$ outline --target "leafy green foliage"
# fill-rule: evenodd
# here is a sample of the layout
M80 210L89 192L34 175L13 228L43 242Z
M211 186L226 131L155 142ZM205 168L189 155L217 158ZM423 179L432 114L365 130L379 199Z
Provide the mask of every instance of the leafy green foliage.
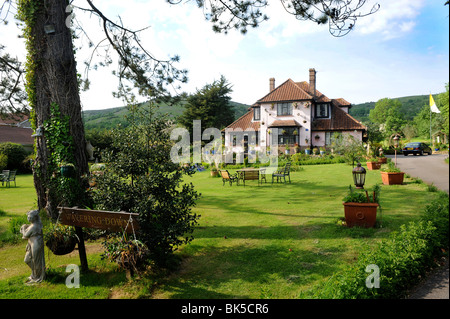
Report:
M102 155L106 165L104 173L96 178L97 188L93 190L93 197L98 209L133 212L139 214L138 220L140 225L139 239L149 248L152 259L159 263L164 263L173 251L179 246L190 242L193 238L189 236L192 232L199 216L190 211L199 195L192 184L182 184L184 175L193 174L189 171L170 161L170 150L172 146L168 129L168 122L164 116L158 115L151 109L140 109L132 105L129 128L113 130L113 142L111 148Z
M221 75L221 79L205 86L194 94L188 97L183 115L177 120L192 133L193 120L202 120L202 128L216 128L221 129L233 122L234 118L234 111L230 103L231 99L229 95L232 91L231 86L227 81L225 77Z
M6 158L7 162L6 168L11 169L9 170L20 169L22 164L22 163L26 156L26 153L22 145L14 143L6 142L8 143L0 143L0 155L2 154L7 157ZM4 163L5 159L3 157L3 160L0 160L0 167L5 164Z
M105 252L102 254L102 258L118 264L120 268L134 272L138 273L143 267L146 263L146 258L148 253L148 249L145 244L138 240L134 239L130 239L125 236L113 236L102 243L103 247L105 248Z
M440 239L440 247L448 248L449 242L449 196L444 192L439 192L438 197L435 201L431 202L424 210L423 217L422 219L427 222L429 221L432 222Z
M375 184L372 189L371 191L367 191L367 195L364 191L360 190L354 190L352 186L350 184L349 186L349 190L347 194L343 199L343 202L348 203L348 202L359 203L379 203L380 193L381 189L380 185L376 184Z
M449 231L448 194L442 192L439 197L426 207L422 214L421 220L402 225L400 231L392 233L388 239L382 241L374 248L367 248L361 252L356 263L344 270L333 275L324 283L317 286L301 297L336 299L397 298L402 297L407 289L418 282L420 277L424 275L426 270L435 265L435 259L440 253L440 248L447 248ZM375 265L379 267L380 273L380 279L379 288L367 288L366 281L369 274L366 270L367 265Z

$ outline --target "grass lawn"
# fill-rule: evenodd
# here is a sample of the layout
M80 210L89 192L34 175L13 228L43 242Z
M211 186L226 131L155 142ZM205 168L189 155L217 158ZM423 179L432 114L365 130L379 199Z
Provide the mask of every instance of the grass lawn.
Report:
M0 297L17 298L104 298L112 297L147 298L297 298L302 291L325 279L355 260L360 250L367 249L378 240L387 237L389 232L399 229L400 225L417 219L422 208L435 197L435 193L426 191L426 186L407 179L405 185L395 186L382 186L381 195L382 214L378 216L378 226L372 229L346 228L340 222L344 214L342 200L352 182L351 166L344 164L303 166L303 170L291 174L292 184L268 184L258 185L256 181L248 181L245 186L222 186L221 178L211 178L208 170L188 177L187 181L193 183L202 196L194 210L201 215L200 225L194 232L194 241L176 252L183 259L179 269L167 276L148 276L128 282L122 272L117 271L115 265L106 263L99 258L101 251L99 242L88 243L88 262L92 270L81 277L81 289L69 289L65 287L65 265L79 262L76 252L66 256L57 256L46 254L46 263L51 269L49 279L38 289L22 285L30 271L23 262L25 243L14 245L7 244L0 248ZM0 209L6 211L6 216L0 216L0 236L7 224L8 215L23 214L34 205L34 200L17 195L20 185L29 196L30 192L24 185L32 185L31 176L24 176L18 182L18 189L0 189ZM379 171L367 171L366 188L382 182Z

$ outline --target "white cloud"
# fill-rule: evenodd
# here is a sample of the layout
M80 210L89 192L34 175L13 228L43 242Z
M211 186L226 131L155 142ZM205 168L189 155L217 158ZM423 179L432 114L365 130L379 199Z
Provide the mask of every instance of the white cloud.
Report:
M376 13L358 20L356 24L355 32L365 35L378 33L383 35L383 38L386 40L399 37L413 29L415 25L415 21L419 15L421 10L425 5L425 0L397 0L393 1L389 0L373 0L380 4L380 9Z

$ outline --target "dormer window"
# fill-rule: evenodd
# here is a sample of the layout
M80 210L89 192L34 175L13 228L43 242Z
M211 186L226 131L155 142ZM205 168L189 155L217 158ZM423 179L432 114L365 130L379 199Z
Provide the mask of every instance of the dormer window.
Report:
M316 104L315 109L315 117L318 118L329 118L330 106L330 104L328 103L324 103L322 104Z
M259 121L261 117L261 114L260 107L255 107L253 110L253 120L255 121Z

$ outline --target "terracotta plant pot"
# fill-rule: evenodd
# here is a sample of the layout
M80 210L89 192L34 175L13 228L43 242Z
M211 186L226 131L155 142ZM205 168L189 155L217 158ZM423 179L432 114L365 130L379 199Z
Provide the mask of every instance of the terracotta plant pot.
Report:
M343 203L344 207L345 217L347 227L351 227L358 226L368 228L375 226L378 203L357 203L349 202L347 203Z
M387 158L385 157L380 157L378 161L378 163L383 164L387 163Z
M377 170L381 168L381 164L378 162L366 162L367 166L368 169L371 170Z
M404 176L404 172L381 172L382 181L384 185L399 185L403 184Z
M212 177L217 177L219 175L218 171L211 171L211 173L210 173Z

